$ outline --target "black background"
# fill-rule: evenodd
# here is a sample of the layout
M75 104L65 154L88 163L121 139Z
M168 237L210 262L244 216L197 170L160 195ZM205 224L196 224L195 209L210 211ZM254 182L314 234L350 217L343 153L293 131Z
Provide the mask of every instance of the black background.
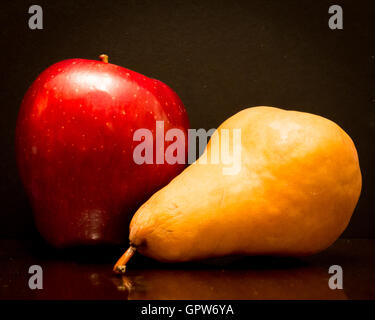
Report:
M66 58L81 58L96 59L100 53L108 53L111 62L160 80L171 86L180 96L188 111L192 127L209 129L217 126L234 113L246 107L258 105L267 105L315 113L333 120L346 130L357 145L363 177L362 195L349 227L342 236L349 237L375 237L375 218L373 206L375 183L374 171L375 159L373 141L375 134L375 71L375 3L371 1L327 1L305 0L263 1L257 0L239 1L85 1L79 0L37 1L3 1L1 7L1 55L0 59L1 77L0 194L0 237L27 238L34 234L30 208L18 177L14 153L14 133L19 105L26 90L39 73L52 64ZM44 14L44 30L30 30L28 26L28 7L34 3L42 6ZM342 5L344 13L344 30L330 30L328 26L328 7L333 4Z

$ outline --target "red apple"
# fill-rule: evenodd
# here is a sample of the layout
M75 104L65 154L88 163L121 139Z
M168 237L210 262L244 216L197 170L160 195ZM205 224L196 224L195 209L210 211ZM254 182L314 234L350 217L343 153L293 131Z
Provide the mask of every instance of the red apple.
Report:
M95 244L121 244L128 240L128 224L137 207L155 192L183 170L185 164L136 164L133 159L133 150L141 142L133 140L133 132L140 128L145 128L155 133L155 121L164 121L164 129L177 128L184 131L186 137L189 124L186 111L180 99L168 86L161 82L108 62L107 56L101 55L101 61L78 59L65 60L51 66L41 73L28 90L23 100L19 114L16 132L16 143L17 159L21 178L25 187L33 209L36 226L43 237L53 246L60 247ZM186 140L183 148L187 154L187 145ZM172 143L166 141L165 148Z

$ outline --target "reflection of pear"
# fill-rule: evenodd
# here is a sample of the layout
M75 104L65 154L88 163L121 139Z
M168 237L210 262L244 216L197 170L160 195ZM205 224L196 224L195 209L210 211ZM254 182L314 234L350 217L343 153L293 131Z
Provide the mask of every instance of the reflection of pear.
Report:
M223 123L208 144L204 156L210 155L212 146L216 145L223 129L241 129L241 171L234 175L223 175L224 164L198 163L191 165L168 185L156 193L137 211L130 224L130 239L131 247L115 267L118 272L134 252L134 248L145 255L161 261L170 262L185 261L236 254L243 255L277 255L298 256L319 252L333 243L346 227L358 200L361 188L361 176L356 149L350 137L335 123L316 115L267 107L256 107L243 110Z
M127 275L122 277L127 282L132 281L132 287L128 299L139 300L166 299L184 300L201 299L213 300L228 299L236 300L245 299L347 299L343 290L331 290L328 286L328 273L323 269L312 267L304 267L296 269L276 270L192 270L154 270L130 271Z

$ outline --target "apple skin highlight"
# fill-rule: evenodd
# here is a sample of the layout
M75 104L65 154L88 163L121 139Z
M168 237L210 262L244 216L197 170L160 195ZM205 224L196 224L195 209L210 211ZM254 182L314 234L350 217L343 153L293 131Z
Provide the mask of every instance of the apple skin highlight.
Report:
M36 226L40 233L47 242L56 247L65 247L96 244L122 244L127 242L129 221L136 209L156 191L165 185L185 168L185 164L136 164L133 159L133 150L140 142L132 140L135 130L142 128L150 130L155 140L155 121L164 121L164 131L174 128L180 129L186 134L189 127L189 121L183 104L175 92L163 83L122 67L108 63L108 56L101 55L100 60L72 59L61 61L51 66L41 73L25 94L18 117L16 132L16 154L20 175L33 209ZM173 142L165 141L165 149ZM185 154L187 154L187 144L185 140Z

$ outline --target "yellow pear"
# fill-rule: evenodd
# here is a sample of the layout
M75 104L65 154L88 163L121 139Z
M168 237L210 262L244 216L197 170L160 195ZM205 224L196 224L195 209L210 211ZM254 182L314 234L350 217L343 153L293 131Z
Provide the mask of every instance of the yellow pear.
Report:
M130 247L115 266L114 272L124 272L126 263L136 250L146 256L165 262L180 262L232 255L258 255L301 256L316 253L330 246L340 235L348 224L358 200L361 189L361 173L356 149L350 137L335 123L318 115L269 107L254 107L243 110L226 120L213 135L201 157L139 208L130 224ZM240 142L230 138L229 149L233 151L240 146L240 164L237 172L226 172L229 160L235 157L230 155L225 164L221 159L223 149L216 147L223 144L223 131L229 131L234 137L234 131L241 129Z

